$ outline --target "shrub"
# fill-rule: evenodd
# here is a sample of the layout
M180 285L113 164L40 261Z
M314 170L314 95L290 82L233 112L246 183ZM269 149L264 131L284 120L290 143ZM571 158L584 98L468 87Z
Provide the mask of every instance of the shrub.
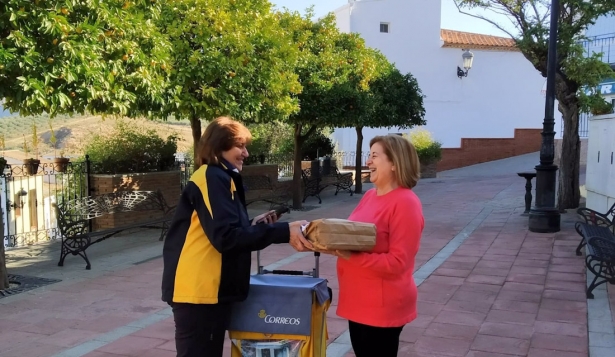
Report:
M428 164L439 161L441 158L441 143L434 140L430 132L422 128L417 128L412 130L403 136L412 143L416 149L419 159L422 164Z
M171 135L165 140L158 135L154 130L139 129L125 121L118 120L113 132L102 134L95 134L85 146L85 153L89 155L94 173L121 173L140 172L161 171L170 170L175 164L175 154L177 150L178 135Z
M329 130L323 129L322 130L318 130L308 138L303 144L301 148L301 154L303 158L315 159L319 157L329 156L329 155L333 154L334 149L334 145L332 141L327 134Z

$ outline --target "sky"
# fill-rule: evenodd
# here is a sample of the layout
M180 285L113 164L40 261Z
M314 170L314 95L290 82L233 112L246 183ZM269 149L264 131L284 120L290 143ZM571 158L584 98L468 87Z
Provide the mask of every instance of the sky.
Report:
M446 29L509 37L504 33L486 21L474 18L468 15L460 14L455 5L453 0L442 0L441 28ZM299 11L303 13L305 9L314 4L315 16L319 17L348 3L348 0L270 0L276 8L280 9L285 7L291 10ZM491 19L495 19L499 24L504 26L509 31L513 31L513 27L506 18L499 16L495 16L491 13L481 13ZM431 1L440 1L438 0L428 0Z

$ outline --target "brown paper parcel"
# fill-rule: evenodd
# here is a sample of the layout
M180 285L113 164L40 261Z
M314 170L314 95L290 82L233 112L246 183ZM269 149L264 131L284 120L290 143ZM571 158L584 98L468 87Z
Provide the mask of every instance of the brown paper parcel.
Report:
M305 234L308 240L312 243L316 250L338 250L361 251L368 251L372 250L376 242L376 228L375 224L358 222L342 219L319 219L310 222L305 230Z

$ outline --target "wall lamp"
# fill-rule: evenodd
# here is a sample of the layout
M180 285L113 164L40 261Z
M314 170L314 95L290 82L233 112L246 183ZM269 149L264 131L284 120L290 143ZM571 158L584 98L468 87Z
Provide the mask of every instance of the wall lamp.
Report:
M465 71L458 66L457 67L457 74L460 79L464 78L462 77L467 77L468 73L468 72L472 67L474 55L473 54L470 50L464 50L464 53L462 54L463 64Z

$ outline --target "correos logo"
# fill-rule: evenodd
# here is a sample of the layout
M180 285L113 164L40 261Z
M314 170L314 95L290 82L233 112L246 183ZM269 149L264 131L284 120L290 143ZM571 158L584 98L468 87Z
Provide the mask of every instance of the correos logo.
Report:
M258 314L259 318L264 319L264 322L270 324L294 325L300 325L300 318L278 317L267 314L265 310L260 310Z

